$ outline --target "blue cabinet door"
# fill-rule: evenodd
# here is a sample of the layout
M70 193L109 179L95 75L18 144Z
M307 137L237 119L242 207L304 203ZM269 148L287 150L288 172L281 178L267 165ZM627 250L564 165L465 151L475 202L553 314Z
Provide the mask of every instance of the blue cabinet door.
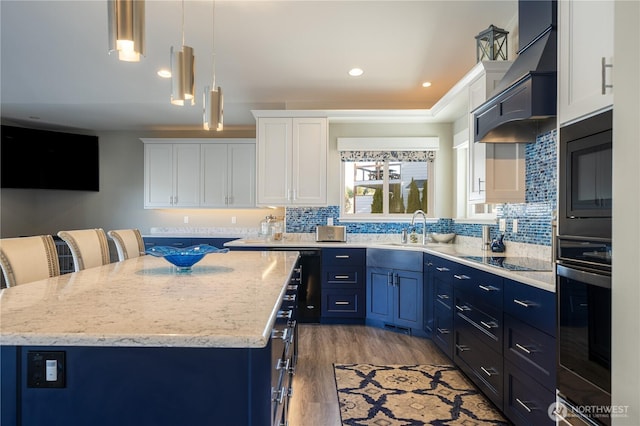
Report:
M392 285L393 271L385 268L367 268L367 292L366 296L367 302L367 318L387 322L393 325L393 298L394 294Z
M393 286L394 293L394 323L398 326L418 329L422 329L423 317L423 272L401 271L395 271L393 278L395 282Z

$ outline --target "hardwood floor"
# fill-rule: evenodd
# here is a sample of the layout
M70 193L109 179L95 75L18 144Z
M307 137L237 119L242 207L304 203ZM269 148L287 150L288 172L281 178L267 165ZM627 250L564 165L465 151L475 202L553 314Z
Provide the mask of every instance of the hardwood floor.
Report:
M407 364L452 364L437 348L431 340L406 335L372 327L343 325L300 324L299 333L299 358L293 384L294 389L288 418L290 426L341 426L333 369L333 363Z

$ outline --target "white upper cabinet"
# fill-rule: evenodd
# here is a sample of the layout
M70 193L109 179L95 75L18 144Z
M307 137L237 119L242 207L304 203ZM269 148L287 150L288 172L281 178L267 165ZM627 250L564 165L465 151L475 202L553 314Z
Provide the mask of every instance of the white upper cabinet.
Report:
M201 151L202 186L201 201L201 207L220 208L244 208L255 207L255 144L252 139L250 143L234 143L224 144L220 143L202 144Z
M144 139L144 208L238 208L255 207L255 141L251 139Z
M559 77L558 90L559 94L558 123L563 125L606 109L613 105L613 77L614 1L610 0L591 1L573 0L561 0L559 4L559 54L558 59Z
M496 61L494 62L486 62L476 65L485 69L469 86L469 158L468 162L469 172L468 199L471 204L486 203L519 203L525 201L525 150L526 144L506 143L473 143L475 133L474 124L473 110L484 103L491 95L495 87L509 67L512 62Z
M151 144L144 143L144 208L174 207L186 208L199 206L200 198L200 145L188 143L180 144L155 143Z
M257 204L273 206L327 206L327 152L328 148L327 129L327 119L320 117L257 117Z

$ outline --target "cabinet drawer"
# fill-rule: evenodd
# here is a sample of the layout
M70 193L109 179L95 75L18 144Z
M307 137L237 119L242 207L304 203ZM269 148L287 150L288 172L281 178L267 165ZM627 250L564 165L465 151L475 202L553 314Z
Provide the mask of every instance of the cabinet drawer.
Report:
M478 303L474 304L470 303L468 299L464 299L456 294L454 307L455 317L454 323L457 330L459 327L476 336L476 338L483 342L493 350L501 354L502 352L502 330L503 326L502 321L502 312L486 305L482 305Z
M517 367L533 377L545 387L549 389L556 389L556 345L555 338L533 327L514 318L509 315L505 315L505 328L504 351L505 359L509 360Z
M446 307L450 309L453 307L453 289L451 285L436 279L435 284L435 299L436 304L441 304Z
M510 280L505 280L505 304L504 308L505 312L518 319L530 325L539 329L552 336L556 335L555 329L556 321L556 306L555 293L547 291Z
M504 412L511 421L516 425L529 425L533 426L544 425L552 425L556 423L548 416L548 409L551 404L555 402L555 390L546 389L507 360L505 362L505 391Z
M391 250L383 249L368 249L366 253L366 263L367 267L372 267L387 268L395 270L401 270L419 272L423 272L423 253L416 251Z
M456 290L462 290L471 296L471 300L478 301L501 310L503 303L503 278L486 272L466 267L462 267L453 275L454 279L454 286Z
M343 267L341 268L324 268L323 273L324 277L323 284L336 285L340 286L349 285L355 286L358 285L364 285L364 268L349 268Z
M453 320L452 311L448 308L436 305L435 309L433 337L435 343L449 358L453 358Z
M323 298L322 303L322 317L365 318L365 295L363 290L353 290L331 289L322 291Z
M433 265L433 269L434 277L438 277L438 279L447 281L448 282L452 282L454 272L461 266L458 264L435 256L430 260Z
M491 400L499 409L502 409L503 389L503 357L490 348L472 335L456 328L455 332L454 349L454 361Z
M366 249L327 248L322 250L322 263L323 267L328 266L339 266L343 265L354 266L364 266L366 258Z

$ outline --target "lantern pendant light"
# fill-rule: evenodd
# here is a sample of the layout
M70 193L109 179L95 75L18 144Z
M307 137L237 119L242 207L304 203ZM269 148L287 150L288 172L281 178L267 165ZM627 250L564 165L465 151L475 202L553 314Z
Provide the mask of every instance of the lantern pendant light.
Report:
M118 57L120 61L135 62L140 61L140 55L145 56L145 4L144 0L107 0L108 11L109 53L118 51Z
M172 83L171 104L182 106L186 103L195 104L194 90L195 86L195 61L193 52L193 48L184 44L184 0L182 2L182 50L176 51L172 45L170 52L171 60Z
M212 21L212 47L214 52L212 58L213 77L211 86L205 87L203 97L203 126L204 130L208 130L215 129L217 132L223 130L223 96L221 87L216 87L215 72L215 1L213 2Z

